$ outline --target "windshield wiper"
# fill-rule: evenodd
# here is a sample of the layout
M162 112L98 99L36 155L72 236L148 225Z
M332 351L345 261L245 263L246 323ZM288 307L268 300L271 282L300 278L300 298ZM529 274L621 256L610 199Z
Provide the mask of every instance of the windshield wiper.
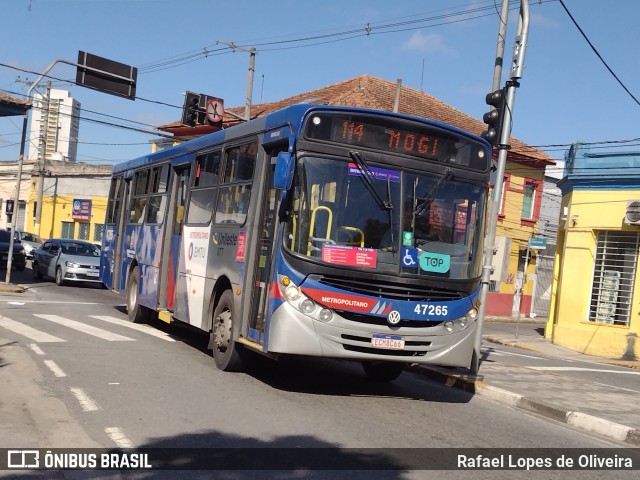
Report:
M360 153L356 151L349 151L349 156L354 160L362 174L361 177L367 189L375 199L380 209L385 210L393 210L393 205L388 191L388 199L384 200L377 192L371 180L374 175L370 168Z
M441 188L443 184L449 180L454 177L453 171L449 168L447 168L444 175L434 184L426 194L423 201L418 205L416 207L413 212L414 217L418 215L428 207L435 199L435 193Z

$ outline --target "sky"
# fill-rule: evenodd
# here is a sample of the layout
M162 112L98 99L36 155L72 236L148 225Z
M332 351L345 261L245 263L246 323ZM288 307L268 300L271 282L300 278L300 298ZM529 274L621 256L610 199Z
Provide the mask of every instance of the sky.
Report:
M244 105L247 86L250 48L256 48L253 103L275 101L365 74L421 90L480 120L488 108L484 101L492 86L501 0L348 0L282 0L275 2L256 0L215 1L211 0L4 0L0 41L0 91L22 99L30 85L56 59L75 63L80 50L139 68L135 102L74 85L75 67L59 61L35 89L39 91L51 80L53 88L68 90L82 107L77 160L93 164L113 164L149 153L151 140L158 138L157 126L180 120L186 90L221 98L227 107ZM592 45L582 35L558 0L530 0L530 23L522 77L515 96L512 136L547 152L551 158L562 160L571 143L586 141L600 151L640 150L640 63L638 59L640 4L637 0L562 0ZM0 160L18 160L22 117L0 117ZM511 1L501 87L509 78L520 1Z

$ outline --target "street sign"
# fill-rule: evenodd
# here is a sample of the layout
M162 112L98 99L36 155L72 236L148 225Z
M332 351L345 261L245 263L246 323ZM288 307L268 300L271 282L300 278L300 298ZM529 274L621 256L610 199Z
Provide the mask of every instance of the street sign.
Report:
M76 84L110 94L126 98L131 100L135 100L136 92L137 68L88 53L79 50L76 75Z
M223 100L218 98L212 97L207 97L206 110L206 116L208 120L212 123L217 123L221 122L224 114L224 107Z
M546 247L547 242L547 238L543 237L532 237L529 242L529 248L534 249L545 249Z

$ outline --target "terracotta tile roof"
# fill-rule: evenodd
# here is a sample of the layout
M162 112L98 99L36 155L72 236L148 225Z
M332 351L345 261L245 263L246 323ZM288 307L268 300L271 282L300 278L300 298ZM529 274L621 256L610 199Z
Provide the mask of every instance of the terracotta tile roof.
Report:
M251 106L251 118L261 116L291 105L302 103L350 106L392 111L396 93L396 83L384 80L366 74L360 76L274 102L255 104ZM455 126L469 132L479 135L486 129L486 124L480 120L466 114L428 94L402 85L398 111L404 113L431 119ZM534 148L511 136L510 143L512 148L509 152L509 160L535 161L531 166L541 167L555 163L547 154ZM179 121L158 128L169 132L173 129L181 126ZM233 107L226 109L239 115L244 115L244 107ZM222 123L230 125L238 121L233 117L227 114Z
M0 92L0 116L7 116L18 115L23 113L31 107L31 103L27 100L22 100Z

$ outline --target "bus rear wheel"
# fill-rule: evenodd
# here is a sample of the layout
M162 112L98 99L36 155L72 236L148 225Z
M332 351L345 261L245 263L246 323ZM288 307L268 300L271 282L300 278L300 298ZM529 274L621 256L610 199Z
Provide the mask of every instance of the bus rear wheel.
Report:
M241 346L237 344L233 337L234 325L236 321L236 315L234 311L233 294L231 290L226 290L221 296L214 311L210 345L213 351L213 356L217 367L223 371L239 371L242 369Z
M362 364L364 372L369 379L379 382L390 382L398 378L403 371L405 366L403 363L391 362L369 361L364 361Z
M151 311L145 307L138 304L137 300L139 285L139 269L137 266L130 272L127 284L126 294L127 304L127 311L130 321L134 323L144 323L149 321Z

